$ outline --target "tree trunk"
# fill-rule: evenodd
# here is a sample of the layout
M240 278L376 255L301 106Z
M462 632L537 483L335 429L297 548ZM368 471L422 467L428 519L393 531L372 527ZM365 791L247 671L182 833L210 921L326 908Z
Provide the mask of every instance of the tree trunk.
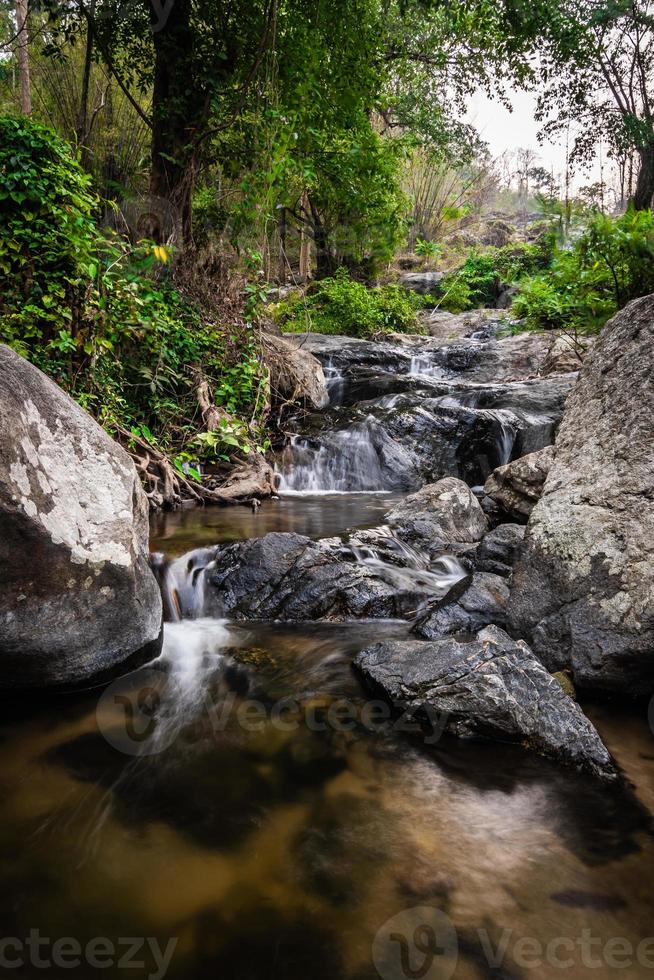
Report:
M88 136L88 100L92 67L94 39L93 34L93 25L95 14L95 0L91 0L89 15L87 19L87 28L85 52L78 117L76 129L76 135L77 143L81 150L81 162L83 167L88 168L89 152L86 144Z
M17 55L19 70L21 112L28 117L31 113L30 74L29 70L27 18L28 14L28 0L17 0L15 5L17 28Z
M195 150L193 144L200 123L205 114L201 106L202 94L194 90L189 75L193 40L190 22L191 6L190 0L176 0L163 26L153 18L153 37L155 52L150 192L153 197L163 199L172 209L175 215L176 233L182 244L188 244L192 237L192 199L195 177ZM153 237L163 240L166 236L164 227L152 228Z
M328 232L324 225L320 213L311 201L310 203L313 228L313 237L316 253L316 277L319 279L328 277L332 275L334 271L333 264L333 259L330 247Z
M281 286L286 282L287 264L286 246L287 244L287 231L286 208L282 206L279 210L278 230L279 248L278 279Z
M307 191L302 194L301 207L302 223L300 229L299 275L301 280L309 280L311 273L311 259L310 240L307 227L307 223L310 219L310 212Z
M651 207L654 197L654 143L651 143L638 151L640 163L633 200L633 205L636 210L645 210Z

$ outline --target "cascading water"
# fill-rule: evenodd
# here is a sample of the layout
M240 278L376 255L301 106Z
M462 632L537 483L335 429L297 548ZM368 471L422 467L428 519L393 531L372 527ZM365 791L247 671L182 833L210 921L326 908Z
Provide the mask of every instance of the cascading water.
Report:
M376 421L371 418L346 429L335 430L320 437L320 442L294 435L283 453L278 471L280 493L319 493L374 492L389 489L375 443Z
M498 409L484 409L482 414L496 421L496 442L498 458L498 465L504 465L510 462L517 434L517 429L512 417L508 417L511 414Z
M401 590L417 586L427 587L438 597L444 596L452 586L466 576L467 572L455 556L444 555L431 562L425 555L397 537L389 526L385 525L375 529L374 535L379 539L377 544L365 544L365 534L358 536L364 540L359 543L350 542L350 549L358 562L377 571L383 579Z
M437 366L433 362L427 355L415 355L411 357L409 367L409 376L414 377L434 377L442 375L442 370Z
M346 382L341 369L334 365L331 357L328 362L323 366L323 370L327 391L329 395L331 406L342 406L346 386Z
M162 554L156 554L151 557L151 564L160 585L164 606L164 615L169 622L179 622L184 619L194 619L202 615L204 607L205 572L213 567L217 548L198 548L170 562Z

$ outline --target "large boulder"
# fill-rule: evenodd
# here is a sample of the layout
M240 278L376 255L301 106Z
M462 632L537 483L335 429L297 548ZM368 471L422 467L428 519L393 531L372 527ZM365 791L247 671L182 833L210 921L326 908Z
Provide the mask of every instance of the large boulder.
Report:
M549 446L529 454L497 468L491 473L484 487L486 494L510 516L519 519L528 518L542 493L546 478L553 463L555 451L554 446Z
M400 278L400 284L406 288L423 295L428 295L440 284L444 277L444 273L433 271L422 271L403 274Z
M523 544L526 529L524 525L508 523L499 525L485 535L476 553L475 560L475 568L480 571L488 572L505 577L510 577L517 557Z
M130 457L88 415L45 375L7 347L0 346L0 653L0 687L7 689L54 686L77 686L108 675L131 657L144 659L158 654L161 642L162 605L159 589L148 563L148 504Z
M535 651L552 670L570 666L577 686L642 695L654 692L654 394L654 296L633 301L608 323L584 362L579 382L571 392L556 442L556 457L546 481L544 491L529 520L524 551L515 568L510 606L512 627L518 635L529 636Z
M399 537L422 548L432 555L444 551L464 551L479 542L488 529L488 522L477 499L468 486L459 479L447 477L434 484L428 485L407 497L388 512L385 519Z
M462 568L453 576L451 568L444 566L434 573L422 568L408 567L406 559L399 555L391 558L377 535L374 541L358 541L358 546L345 544L338 539L313 540L295 533L273 532L262 537L218 548L206 574L201 612L207 615L243 620L279 620L289 622L324 620L336 622L355 618L378 619L412 618L420 606L448 590L456 579L465 575ZM366 546L381 550L381 557L360 553Z
M450 637L429 642L418 640L401 640L378 643L362 651L354 662L355 669L373 693L380 693L398 709L418 716L423 713L430 722L437 716L441 730L463 737L478 736L516 742L538 753L605 779L615 779L616 771L609 754L596 731L579 707L539 662L524 641L515 642L500 628L490 625L467 643Z

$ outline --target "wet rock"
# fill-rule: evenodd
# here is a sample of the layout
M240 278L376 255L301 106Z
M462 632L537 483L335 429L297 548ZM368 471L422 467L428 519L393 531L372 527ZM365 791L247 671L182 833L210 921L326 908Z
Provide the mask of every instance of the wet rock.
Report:
M542 494L544 485L555 457L554 445L524 456L494 470L485 484L485 492L507 514L518 519L528 518Z
M477 499L468 486L460 480L450 477L426 486L406 498L387 513L386 521L402 539L427 550L432 554L453 550L464 550L479 542L488 529L488 523Z
M654 453L654 390L652 386L654 346L654 296L635 300L609 322L587 356L577 385L571 392L556 443L556 457L546 481L544 492L529 519L524 551L514 570L511 603L511 622L518 635L528 636L538 656L552 669L571 667L577 687L644 695L654 692Z
M511 574L513 567L523 543L525 532L525 526L517 524L500 524L485 535L477 551L475 558L475 568L480 571L492 573L506 578Z
M430 604L425 612L417 621L412 632L423 639L434 639L439 637L461 633L473 633L490 624L503 625L506 621L506 617L509 589L506 579L498 575L486 572L475 572L472 576L461 581L450 590L444 598Z
M387 340L373 341L341 336L314 334L287 335L284 339L291 345L305 349L318 358L323 364L338 368L350 382L356 381L359 376L374 369L381 373L408 374L417 358L430 366L433 372L446 379L457 377L463 380L486 384L537 377L552 343L552 338L545 333L527 332L497 339L479 340L461 338L446 342L438 337L431 338L414 335L394 335ZM472 332L481 328L472 326Z
M435 579L421 570L396 569L377 562L368 564L359 560L353 550L334 538L316 542L301 535L290 533L272 533L265 536L217 549L213 569L207 571L204 614L241 620L280 620L293 622L317 620L338 621L355 618L410 618L425 601L435 596ZM452 584L445 576L442 593Z
M52 381L14 352L0 345L0 661L0 688L18 688L80 685L108 675L131 657L154 657L161 646L162 603L159 588L148 564L148 504L130 457Z
M376 644L359 653L354 663L356 670L373 693L380 693L392 702L397 709L425 714L428 719L438 716L446 731L462 737L476 736L516 742L535 752L605 779L616 779L616 770L609 754L593 726L580 709L536 658L524 641L513 641L500 627L488 626L469 642L461 642L451 637L430 641L394 641Z

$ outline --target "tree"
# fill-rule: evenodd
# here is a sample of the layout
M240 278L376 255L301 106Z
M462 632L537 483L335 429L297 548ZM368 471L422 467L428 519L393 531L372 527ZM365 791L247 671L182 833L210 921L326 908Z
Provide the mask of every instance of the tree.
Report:
M606 140L614 157L620 158L632 151L638 155L639 169L633 200L636 210L651 207L654 196L654 5L648 0L547 0L530 6L530 28L542 41L541 63L542 77L547 87L539 102L539 118L546 119L545 131L548 135L562 131L572 122L579 125L573 148L573 159L586 161L594 151L599 139Z
M32 111L30 85L29 56L28 13L28 0L16 0L16 42L20 87L20 100L21 112L25 115L30 115Z

